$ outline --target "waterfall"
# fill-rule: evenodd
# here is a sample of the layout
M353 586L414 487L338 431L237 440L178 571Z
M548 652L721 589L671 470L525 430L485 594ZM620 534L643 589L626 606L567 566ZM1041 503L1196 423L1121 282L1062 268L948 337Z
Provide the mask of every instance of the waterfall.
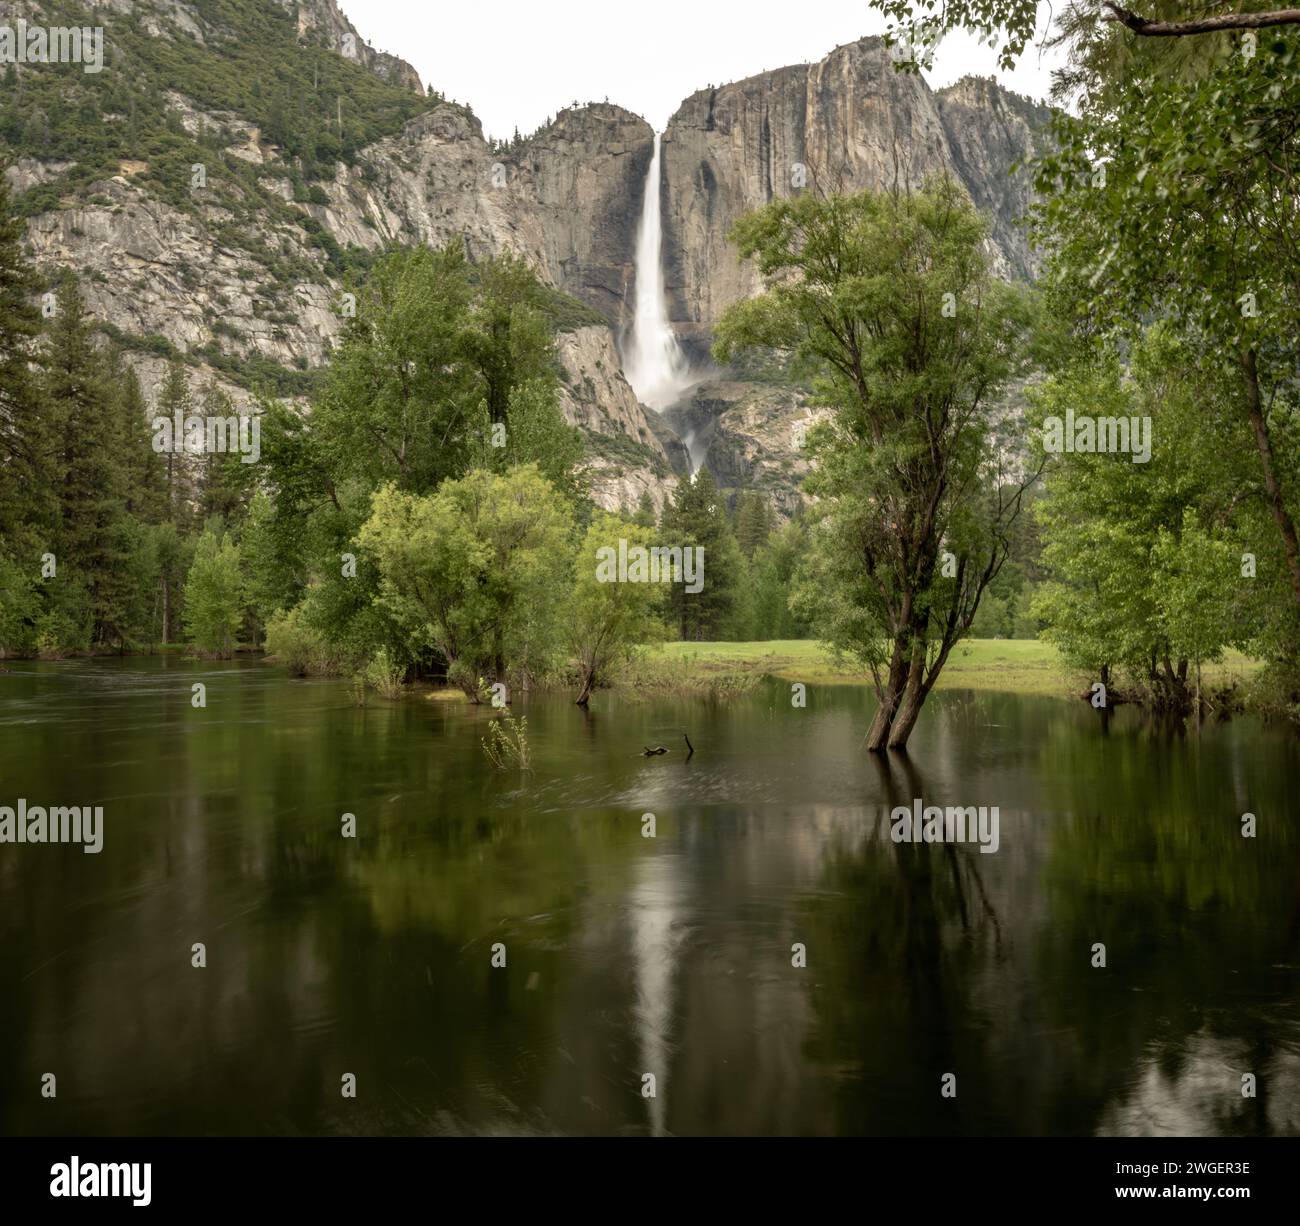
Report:
M673 404L695 380L691 377L686 356L680 348L667 318L662 262L661 181L661 135L656 133L652 157L646 178L642 211L636 246L636 293L635 314L624 361L626 378L641 402L660 412Z

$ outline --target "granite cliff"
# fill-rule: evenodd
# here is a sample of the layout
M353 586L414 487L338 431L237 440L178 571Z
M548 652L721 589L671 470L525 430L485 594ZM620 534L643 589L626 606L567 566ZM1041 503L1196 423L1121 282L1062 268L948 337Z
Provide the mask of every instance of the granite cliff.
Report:
M260 390L305 397L341 326L343 287L393 244L462 242L470 255L510 250L528 260L546 282L573 298L575 310L557 339L566 413L587 437L593 494L604 506L632 505L646 489L659 505L685 467L684 429L726 488L755 483L771 490L778 510L793 510L803 466L786 441L806 411L798 391L749 382L735 372L714 372L676 412L658 415L640 405L623 376L617 347L635 306L635 238L654 135L646 121L609 102L565 109L533 135L507 143L488 141L471 109L425 90L413 68L370 46L332 0L106 0L92 12L106 30L106 72L92 77L67 66L8 65L0 114L0 145L37 262L79 271L90 310L128 351L151 394L171 352L184 354L196 383L213 378L241 403ZM691 95L671 119L663 143L664 261L671 319L692 354L703 360L719 312L757 287L725 238L737 216L805 183L832 182L847 188L920 181L935 170L950 170L990 215L993 256L1006 276L1031 276L1033 260L1013 222L1027 204L1027 181L1008 169L1027 154L1046 112L986 81L969 80L935 93L919 78L896 74L877 39L838 48L819 63L788 68ZM65 3L23 4L28 22L84 23L92 14ZM267 60L294 82L278 91L257 77ZM0 22L12 22L20 10L0 0Z

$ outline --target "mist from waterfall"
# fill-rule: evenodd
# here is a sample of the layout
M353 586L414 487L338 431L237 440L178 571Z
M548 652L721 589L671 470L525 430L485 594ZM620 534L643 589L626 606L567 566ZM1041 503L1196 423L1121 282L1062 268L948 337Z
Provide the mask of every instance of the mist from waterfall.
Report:
M661 135L656 132L651 161L646 178L642 212L636 243L636 298L634 319L624 356L625 376L640 401L658 412L677 402L695 380L691 375L687 358L679 345L668 321L664 290L662 259L661 182Z

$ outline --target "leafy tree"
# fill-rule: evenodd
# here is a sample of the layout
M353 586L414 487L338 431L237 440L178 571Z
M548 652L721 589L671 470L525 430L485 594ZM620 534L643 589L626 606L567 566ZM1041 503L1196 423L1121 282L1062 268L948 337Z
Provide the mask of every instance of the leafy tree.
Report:
M1073 291L1076 314L1117 340L1131 340L1143 320L1166 317L1175 320L1202 360L1234 371L1238 412L1250 428L1249 444L1257 456L1259 486L1283 548L1293 602L1300 608L1300 537L1297 533L1297 403L1295 391L1295 320L1300 312L1300 258L1293 241L1300 204L1300 172L1295 163L1300 84L1295 68L1298 35L1273 38L1254 55L1205 55L1175 76L1158 61L1137 65L1129 76L1091 99L1078 118L1060 117L1055 134L1060 148L1040 166L1040 186L1047 194L1038 214L1039 237L1052 249L1051 277Z
M303 599L305 624L328 639L338 658L365 664L383 647L391 661L417 667L430 660L430 644L415 644L380 597L380 573L373 557L358 549L358 533L372 515L372 495L383 485L421 496L476 468L506 476L513 468L535 466L578 512L582 501L576 475L581 453L579 438L560 413L550 317L552 297L523 264L506 258L470 265L459 243L437 251L424 248L392 254L375 266L310 415L282 405L266 406L262 431L263 467L269 474L274 510L256 526L264 579L274 568L276 600ZM354 571L340 564L350 554L356 559Z
M788 523L770 535L751 561L748 581L743 585L749 596L746 621L740 636L749 641L809 638L810 628L806 620L791 607L791 594L799 568L809 547L808 533L803 523L797 520Z
M185 586L184 626L199 651L223 658L233 657L244 610L244 592L238 547L226 533L218 533L210 524L199 537Z
M1244 443L1244 423L1232 421L1222 380L1207 379L1166 327L1152 332L1135 352L1128 375L1113 356L1049 378L1033 395L1035 417L1078 415L1151 417L1152 450L1149 462L1135 465L1127 454L1062 453L1049 458L1042 498L1034 505L1045 539L1043 562L1049 577L1035 600L1035 611L1048 622L1043 636L1058 645L1065 659L1111 685L1113 667L1122 670L1161 708L1181 713L1189 705L1188 664L1215 658L1226 644L1247 642L1255 623L1251 589L1241 575L1241 524L1224 513L1235 478L1231 468L1232 442Z
M983 593L1008 556L1010 527L1018 514L1026 481L1013 482L992 437L997 394L1025 368L1032 309L1024 290L995 280L985 251L985 222L953 182L943 177L916 193L874 192L824 197L804 195L776 202L738 221L733 233L742 257L755 259L768 287L764 294L728 309L718 329L717 356L724 361L739 349L766 348L790 352L814 378L819 402L833 409L833 419L814 430L810 443L819 466L808 487L818 497L799 605L824 638L869 666L880 702L866 741L871 750L903 746L955 642L969 630Z
M628 549L655 546L655 531L609 514L599 514L589 526L576 554L574 585L565 619L565 640L578 666L579 682L577 705L586 706L593 689L605 681L611 671L631 657L636 647L662 638L665 629L659 615L665 597L661 584L645 582L602 582L597 572L602 549L619 550L622 541Z
M478 469L442 485L435 494L416 496L388 484L374 496L372 514L359 533L359 545L374 558L382 578L381 597L415 649L432 646L447 663L449 679L478 702L480 677L526 682L550 664L560 635L558 621L568 569L556 560L565 557L572 520L565 502L532 465L500 475Z

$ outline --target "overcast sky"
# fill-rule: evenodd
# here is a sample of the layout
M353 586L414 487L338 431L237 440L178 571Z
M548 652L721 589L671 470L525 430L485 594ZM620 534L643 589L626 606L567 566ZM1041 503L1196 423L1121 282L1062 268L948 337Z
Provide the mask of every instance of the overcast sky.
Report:
M654 0L639 5L620 0L462 0L338 0L363 38L377 49L396 53L414 66L424 81L454 100L472 105L488 136L509 137L516 127L527 135L569 103L610 100L642 116L660 131L683 99L696 90L788 65L819 60L836 46L884 30L884 21L861 0ZM1053 61L1030 48L1013 74L996 71L994 50L965 35L952 35L940 44L928 80L936 89L968 74L996 75L1007 87L1039 99L1046 97ZM1040 30L1049 10L1040 4Z

